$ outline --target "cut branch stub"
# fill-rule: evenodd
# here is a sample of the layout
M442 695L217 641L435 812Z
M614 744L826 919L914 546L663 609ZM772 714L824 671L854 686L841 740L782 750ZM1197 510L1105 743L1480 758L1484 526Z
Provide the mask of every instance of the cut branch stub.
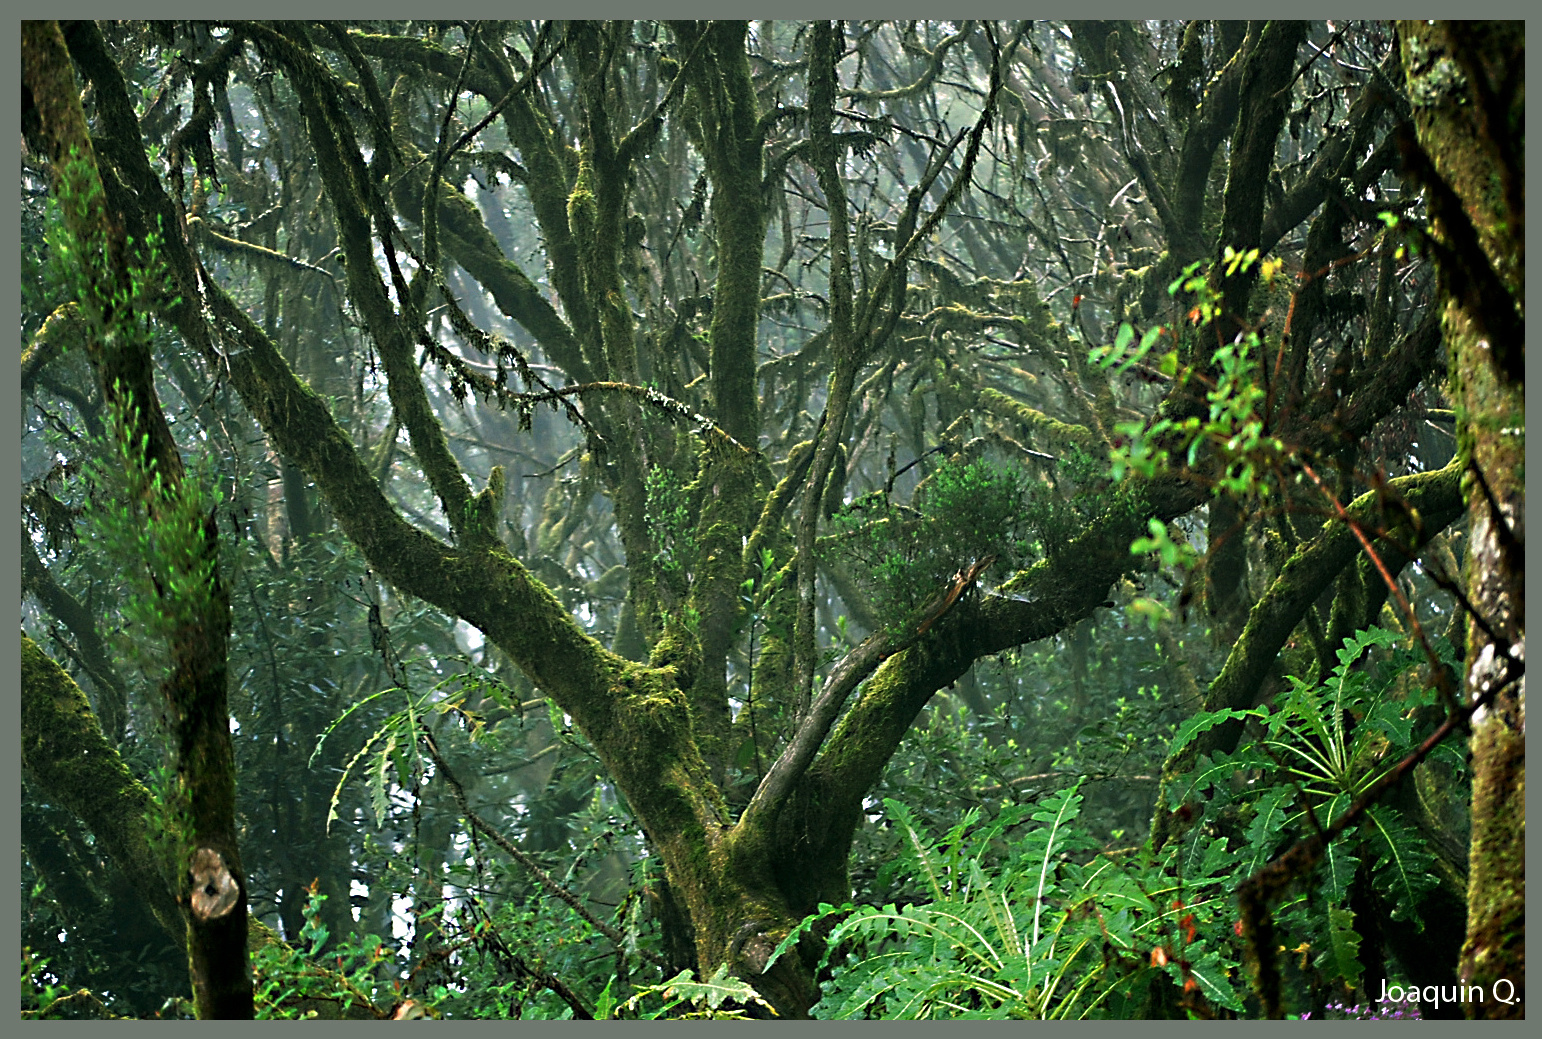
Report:
M194 854L189 872L191 883L190 905L193 916L201 922L212 922L225 918L240 902L240 885L230 870L223 856L217 850L207 847L199 847Z

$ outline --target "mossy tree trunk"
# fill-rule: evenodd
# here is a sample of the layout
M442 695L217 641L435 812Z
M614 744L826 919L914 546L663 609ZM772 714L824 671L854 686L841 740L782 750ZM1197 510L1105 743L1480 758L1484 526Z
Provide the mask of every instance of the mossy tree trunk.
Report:
M1450 357L1450 393L1458 416L1458 440L1470 525L1465 580L1470 615L1465 656L1467 696L1477 707L1472 716L1473 792L1467 935L1461 954L1461 977L1485 996L1465 1007L1472 1018L1524 1018L1525 951L1524 508L1525 465L1524 338L1524 22L1405 22L1399 24L1400 46L1419 143L1408 149L1414 172L1425 188L1444 303L1443 325Z
M198 1014L202 1018L251 1018L254 1009L246 946L247 916L246 889L237 840L234 763L226 689L230 612L228 594L220 579L214 513L200 504L156 395L148 327L139 309L147 304L154 275L146 270L145 236L132 243L106 197L65 42L57 22L24 22L22 36L24 125L47 150L66 231L74 254L79 302L88 322L86 349L113 417L112 443L127 471L128 501L117 518L130 542L141 516L148 527L141 537L155 591L147 612L157 633L166 637L170 658L162 689L168 708L178 780L176 798L186 813L186 860L179 868L179 899L187 920L189 961Z
M135 779L97 727L97 721L83 692L63 669L23 633L21 637L21 750L23 767L30 781L53 803L75 814L94 836L99 845L132 887L136 901L179 948L186 944L186 928L174 894L168 887L150 843L146 815L152 804L149 790Z

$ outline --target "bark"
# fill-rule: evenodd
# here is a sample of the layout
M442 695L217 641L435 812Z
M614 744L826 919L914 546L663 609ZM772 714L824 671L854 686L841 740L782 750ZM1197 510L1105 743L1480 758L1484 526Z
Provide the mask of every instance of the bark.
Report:
M1465 578L1469 610L1465 684L1469 702L1479 705L1472 715L1473 795L1467 932L1459 969L1463 980L1484 993L1465 1007L1470 1017L1522 1019L1525 963L1524 528L1524 23L1520 22L1404 22L1398 32L1419 144L1406 150L1429 207L1444 308L1444 329L1450 357L1450 393L1458 418L1458 457L1464 465L1470 529Z
M1209 547L1204 564L1205 604L1213 624L1211 635L1219 646L1233 643L1244 621L1247 566L1247 530L1244 516L1234 496L1222 495L1210 502L1207 523L1207 543Z
M766 216L761 187L762 140L757 103L744 42L749 23L740 21L718 21L707 23L674 23L683 50L702 52L682 70L692 85L702 144L713 186L712 209L719 252L711 332L710 368L716 409L724 428L742 443L753 445L760 432L759 401L755 380L762 260Z
M1224 193L1220 244L1241 253L1260 247L1264 213L1265 189L1272 171L1279 134L1289 107L1288 87L1296 64L1296 52L1306 36L1307 22L1270 20L1260 32L1257 46L1245 53L1240 85L1240 108L1236 128L1232 136L1230 160ZM1241 322L1249 312L1248 299L1259 272L1256 265L1216 279L1229 312Z

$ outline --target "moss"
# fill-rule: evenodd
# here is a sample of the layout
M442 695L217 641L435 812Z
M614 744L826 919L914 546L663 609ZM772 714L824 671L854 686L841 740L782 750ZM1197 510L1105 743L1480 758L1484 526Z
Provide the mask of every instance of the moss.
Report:
M728 433L741 443L756 444L760 429L759 400L756 383L756 351L761 300L761 272L767 211L761 189L763 143L758 129L759 111L744 42L748 22L727 21L698 24L677 23L675 30L687 52L699 46L702 58L686 67L692 88L684 113L693 140L703 152L712 186L712 207L718 262L710 330L710 375L715 416Z
M1063 423L1035 409L1022 404L1002 392L989 388L983 388L979 394L980 403L992 413L1020 424L1024 427L1047 438L1059 449L1074 447L1089 451L1098 447L1098 437L1085 427Z
M1525 735L1512 725L1487 723L1474 728L1473 756L1476 767L1472 806L1471 880L1468 899L1469 928L1462 958L1464 978L1491 993L1495 982L1503 977L1513 981L1524 968L1525 914ZM1467 1008L1476 1016L1512 1017L1514 1010L1491 998L1479 1008Z
M679 619L667 622L650 655L650 667L661 671L667 669L672 679L679 687L688 688L694 683L702 661L700 640Z
M150 791L133 777L113 747L102 737L84 694L64 670L23 633L21 637L21 760L33 784L52 802L76 814L93 833L173 940L181 942L186 934L182 918L149 843L144 817L152 802Z
M592 244L598 215L598 209L593 188L593 170L592 157L586 153L579 161L578 175L567 202L567 214L570 232L581 247Z

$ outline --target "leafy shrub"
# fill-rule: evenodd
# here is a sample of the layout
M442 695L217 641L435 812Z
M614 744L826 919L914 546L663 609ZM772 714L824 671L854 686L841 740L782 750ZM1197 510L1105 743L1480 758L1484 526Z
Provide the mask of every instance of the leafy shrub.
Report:
M1355 799L1422 742L1426 734L1416 722L1420 708L1435 704L1436 692L1410 680L1425 658L1399 644L1396 634L1374 627L1353 635L1338 652L1338 664L1326 682L1315 684L1290 675L1288 687L1262 708L1203 712L1181 726L1173 746L1174 754L1200 733L1230 719L1252 718L1262 729L1261 737L1232 753L1202 757L1187 782L1173 787L1171 809L1208 793L1207 818L1240 820L1246 834L1237 859L1236 876L1239 881L1263 867L1282 849L1342 816ZM1349 891L1358 876L1366 875L1388 902L1392 918L1423 925L1412 911L1438 883L1424 837L1396 806L1382 802L1369 808L1359 823L1327 848L1311 880L1318 897L1302 894L1279 909L1276 922L1314 954L1316 968L1329 979L1358 986L1363 972ZM1459 750L1449 740L1436 753L1459 771L1465 767Z
M1033 547L1033 532L1029 519L1029 482L1023 472L983 459L962 463L946 461L921 484L909 508L896 505L881 491L855 499L833 517L831 549L865 575L885 620L898 623L942 589L954 572L988 556L996 556L1000 567L1020 566Z
M251 961L256 980L254 993L255 1015L258 1019L301 1019L351 1017L371 1018L384 1016L377 1004L391 1002L395 992L383 987L381 965L394 961L393 948L373 935L349 936L330 950L326 948L330 935L320 916L327 897L316 892L313 884L304 914L306 922L299 935L306 947L302 952L277 942L262 945L252 953ZM324 948L334 963L336 970L320 966Z

